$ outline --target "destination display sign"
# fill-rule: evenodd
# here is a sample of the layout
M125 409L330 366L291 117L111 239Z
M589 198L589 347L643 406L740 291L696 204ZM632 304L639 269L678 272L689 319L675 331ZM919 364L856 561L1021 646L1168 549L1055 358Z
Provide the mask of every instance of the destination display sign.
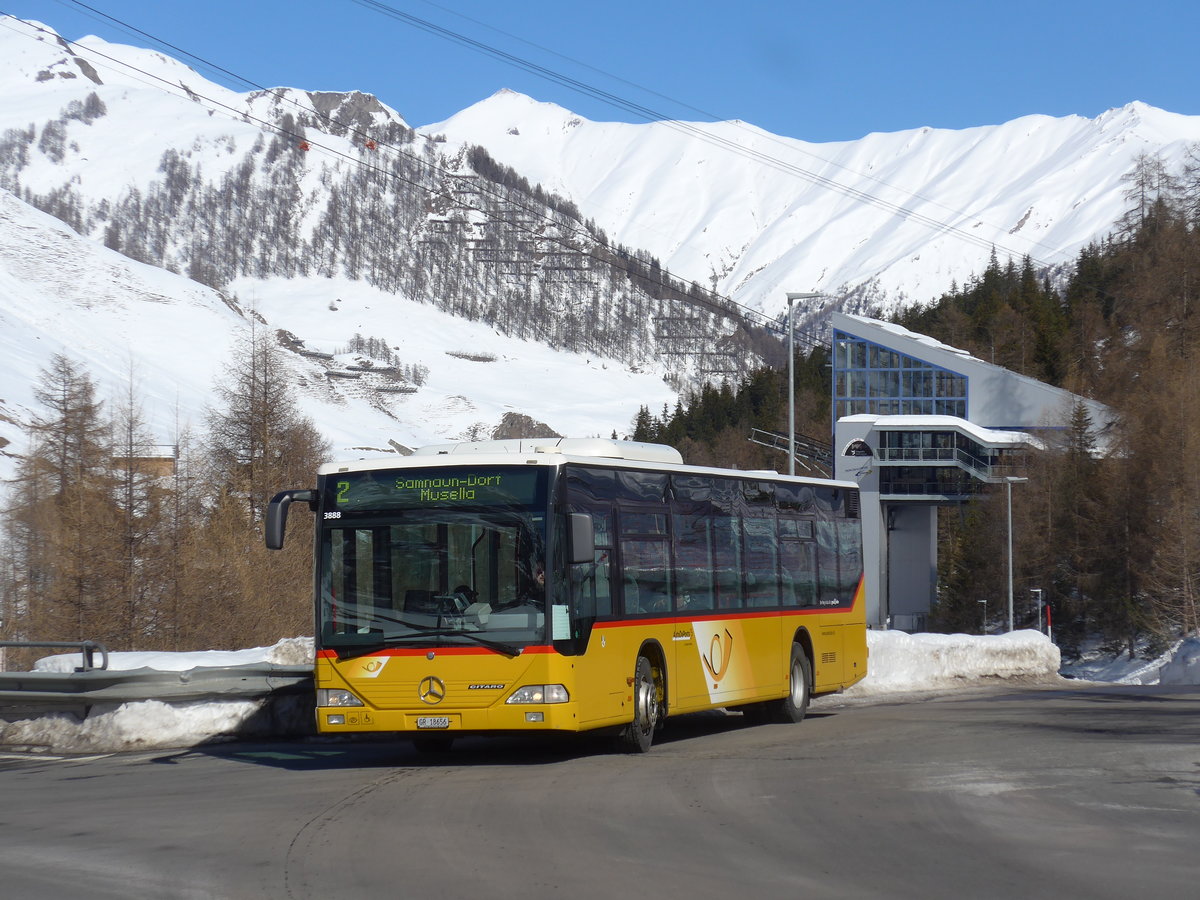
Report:
M531 507L543 505L545 471L539 467L457 467L449 468L382 470L341 473L327 476L325 509L329 511L354 512L393 509L511 506Z

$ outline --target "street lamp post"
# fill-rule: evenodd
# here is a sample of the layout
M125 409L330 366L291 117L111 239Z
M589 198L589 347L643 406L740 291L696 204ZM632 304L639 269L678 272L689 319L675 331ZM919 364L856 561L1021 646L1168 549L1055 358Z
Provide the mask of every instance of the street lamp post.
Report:
M795 300L813 299L822 296L816 292L789 292L785 294L788 302L788 418L789 434L788 457L788 476L795 475L795 409L794 386L794 325L793 304Z
M1011 476L1005 476L1004 480L1006 484L1007 498L1008 582L1008 630L1010 634L1014 629L1014 610L1013 591L1014 569L1012 516L1012 484L1017 483L1024 483L1028 481L1027 477Z

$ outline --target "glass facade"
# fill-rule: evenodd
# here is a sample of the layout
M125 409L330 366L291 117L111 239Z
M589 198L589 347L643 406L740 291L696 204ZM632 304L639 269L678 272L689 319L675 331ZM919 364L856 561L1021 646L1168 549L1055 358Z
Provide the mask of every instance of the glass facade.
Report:
M885 467L880 470L880 494L925 497L963 498L981 491L985 483L976 479L962 469L945 467Z
M986 446L961 433L950 431L885 431L879 432L878 456L881 462L918 462L923 463L943 461L955 463L982 478L1005 475L1024 468L1028 463L1026 450L1022 447L1012 448L998 448Z
M834 386L833 409L835 419L855 414L896 415L948 415L966 419L968 379L962 375L844 332L834 330Z

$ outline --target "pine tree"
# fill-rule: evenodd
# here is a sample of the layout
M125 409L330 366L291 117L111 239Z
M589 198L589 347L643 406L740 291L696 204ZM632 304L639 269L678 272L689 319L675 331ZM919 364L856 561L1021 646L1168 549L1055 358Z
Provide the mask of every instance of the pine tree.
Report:
M171 501L167 473L156 468L164 460L173 467L174 459L162 456L145 423L131 369L125 395L115 412L112 423L114 512L118 527L114 542L120 548L117 600L120 614L122 646L139 649L160 642L156 632L165 626L161 604L170 548L167 530Z
M18 465L17 487L7 523L10 545L24 573L16 591L15 606L20 610L20 630L32 640L111 640L119 634L111 613L114 567L119 565L112 538L115 532L112 508L111 453L108 432L90 375L68 357L59 353L43 371L34 395L46 411L32 422L30 451Z
M264 548L261 529L266 506L272 495L283 488L311 486L317 469L329 451L312 422L300 413L291 394L283 353L270 335L256 329L240 344L225 379L215 390L222 406L209 409L206 453L211 504L207 507L204 527L194 534L189 551L195 570L191 577L194 601L221 620L212 622L215 638L226 646L245 645L244 641L268 642L306 632L311 617L310 574L311 520L297 515L291 541L282 553L269 553Z

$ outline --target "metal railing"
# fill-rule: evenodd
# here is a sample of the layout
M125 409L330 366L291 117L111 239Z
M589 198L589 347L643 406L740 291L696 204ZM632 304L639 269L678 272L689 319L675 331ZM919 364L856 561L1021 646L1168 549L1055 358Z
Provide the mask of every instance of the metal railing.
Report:
M877 451L879 461L889 463L917 463L944 462L954 464L984 480L993 481L1003 480L1004 475L1023 468L1020 462L990 463L959 448L895 448L881 447Z
M82 672L91 671L95 669L106 670L108 666L108 651L104 645L96 641L87 640L83 641L0 641L0 648L35 648L72 649L80 651L82 660L82 666L76 667L75 672ZM94 655L98 651L101 656L101 663L98 667L94 665Z
M299 693L311 693L313 689L313 665L294 666L259 663L232 667L199 667L183 671L159 671L146 668L122 671L92 669L88 671L0 673L0 722L15 715L23 718L68 709L85 714L95 705L104 704L115 707L125 703L153 700L165 703L186 703L204 700L240 700Z
M812 471L815 467L824 470L831 470L833 463L832 446L801 435L796 435L795 442L796 464ZM752 427L749 441L787 454L789 447L789 435Z

